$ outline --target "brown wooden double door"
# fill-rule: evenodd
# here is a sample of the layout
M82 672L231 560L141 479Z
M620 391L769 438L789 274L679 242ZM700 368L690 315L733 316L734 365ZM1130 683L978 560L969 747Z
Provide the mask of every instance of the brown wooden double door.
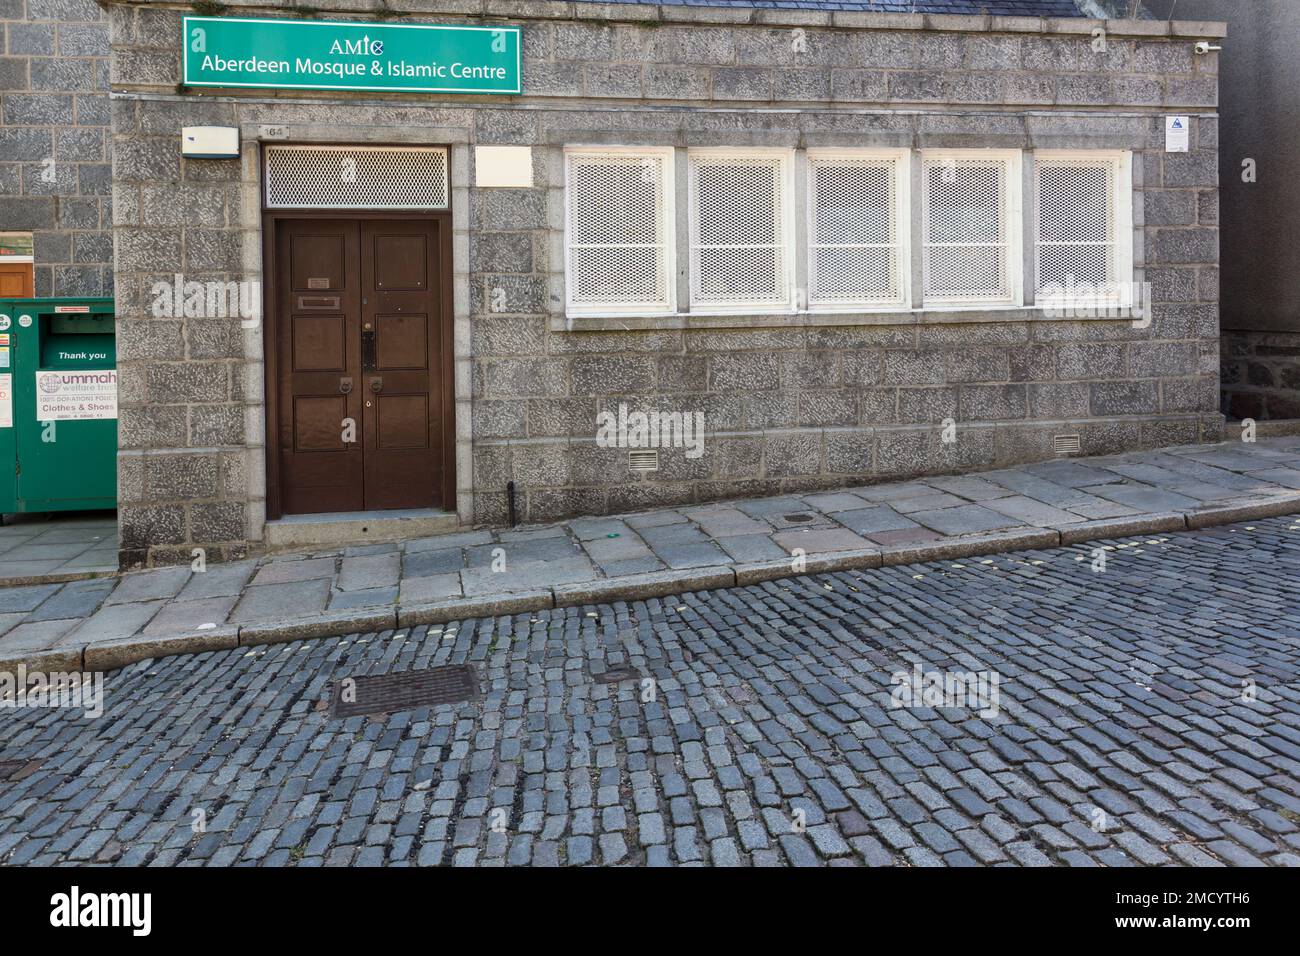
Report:
M439 507L445 499L445 430L449 413L443 315L446 274L444 220L374 219L282 219L276 221L275 315L279 512L291 514Z

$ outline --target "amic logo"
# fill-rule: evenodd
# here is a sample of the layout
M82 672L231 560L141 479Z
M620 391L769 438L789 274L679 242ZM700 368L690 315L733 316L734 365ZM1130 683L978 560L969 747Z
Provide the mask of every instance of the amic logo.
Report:
M59 373L49 372L38 377L38 383L41 390L46 393L51 394L57 392L61 388L62 382L62 377Z
M384 42L379 40L373 40L368 36L364 36L359 40L335 40L330 47L330 54L351 55L380 56L383 52Z

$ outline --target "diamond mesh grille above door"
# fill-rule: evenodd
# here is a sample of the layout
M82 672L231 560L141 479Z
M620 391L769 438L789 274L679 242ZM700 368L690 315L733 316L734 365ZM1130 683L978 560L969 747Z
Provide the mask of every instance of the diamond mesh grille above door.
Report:
M309 146L268 146L266 150L266 203L268 208L414 210L447 208L449 195L448 158L446 149L426 147Z

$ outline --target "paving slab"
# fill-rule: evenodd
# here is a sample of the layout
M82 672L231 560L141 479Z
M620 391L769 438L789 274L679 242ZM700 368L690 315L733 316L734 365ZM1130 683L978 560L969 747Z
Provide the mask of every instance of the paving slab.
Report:
M535 562L552 561L561 561L581 556L583 552L579 544L566 537L550 537L526 541L504 542L467 548L465 552L467 568L489 568L495 563L498 567L503 560L506 568Z
M1199 503L1196 499L1159 488L1139 486L1109 485L1105 486L1092 486L1087 490L1096 496L1112 500L1144 512L1161 512L1195 508Z
M833 512L830 516L837 522L859 534L872 534L877 532L910 529L920 527L915 521L901 514L888 505L883 505L843 512Z
M928 494L915 497L890 499L889 505L896 511L905 515L917 512L928 512L962 505L966 503L962 498L946 493L933 491Z
M1080 516L1027 497L1017 495L983 502L983 507L1014 519L1016 524L1044 527L1062 527L1085 520Z
M670 569L688 569L726 564L728 560L726 553L716 544L710 541L705 541L700 543L672 544L654 547L655 556Z
M736 508L712 508L685 511L686 516L696 524L708 535L715 538L732 536L767 533L772 529L768 524L753 517Z
M104 603L111 605L142 601L164 600L175 597L189 579L192 573L188 565L184 566L142 571L123 575L118 585Z
M464 556L461 548L442 548L407 552L404 557L402 567L403 577L422 577L440 574L457 573L464 568Z
M257 569L257 563L253 561L242 561L223 564L206 564L204 571L195 573L177 595L177 600L182 602L237 595L241 593Z
M87 644L125 638L143 630L150 621L167 604L164 599L151 601L106 605L86 619L62 639L62 643L78 643Z
M836 493L816 494L803 496L803 500L807 506L824 513L853 511L867 506L868 500L858 495L845 492L834 492Z
M1012 493L1009 490L989 481L973 476L944 476L925 479L925 484L936 489L969 501L976 502L1007 496Z
M583 556L564 559L507 564L503 570L495 571L490 567L474 567L461 572L462 589L465 596L469 597L512 592L529 591L560 584L565 584L594 579L597 575L591 563Z
M1292 468L1269 468L1261 470L1249 472L1249 476L1267 481L1272 484L1291 489L1300 489L1300 470Z
M144 634L151 637L185 633L224 624L240 597L236 594L196 600L173 602L169 603L158 612L143 629Z
M846 529L810 529L784 532L774 535L774 540L789 553L793 554L796 549L800 549L807 554L867 549L871 544L864 537Z
M652 555L648 557L612 561L598 564L599 569L603 572L606 578L615 578L654 572L665 570L666 566L656 557ZM722 542L726 540L738 540L737 539L720 539L720 546L723 546Z
M396 551L343 558L337 582L337 589L345 591L357 591L388 587L395 588L400 578L401 570L401 555Z
M393 586L351 590L340 590L332 593L328 607L330 611L354 608L372 607L397 604L400 589L394 584Z
M330 581L324 577L308 580L290 580L282 583L250 587L245 590L229 619L236 623L260 621L279 621L313 615L324 610L330 590Z
M263 566L258 570L250 583L254 586L271 585L306 581L316 579L330 579L335 573L337 561L331 557L274 561Z
M81 625L84 621L77 619L64 619L23 623L11 629L4 635L3 648L6 655L12 652L22 652L52 647L72 629Z
M94 579L69 583L31 612L29 620L50 620L70 618L85 618L97 611L113 591L116 582L111 579Z
M0 613L17 611L26 612L33 610L52 595L60 590L61 586L57 584L40 584L0 589Z
M399 601L403 604L429 603L462 596L460 573L453 573L435 574L427 576L403 578L400 587Z
M913 513L910 517L919 524L945 535L951 536L980 533L1012 527L1021 523L1012 518L981 505L970 504L936 510Z
M787 559L787 553L767 534L726 536L718 540L718 544L732 560L738 563L747 563Z
M630 529L626 529L619 537L591 539L584 543L584 550L591 560L602 565L613 562L640 559L654 558L649 545Z

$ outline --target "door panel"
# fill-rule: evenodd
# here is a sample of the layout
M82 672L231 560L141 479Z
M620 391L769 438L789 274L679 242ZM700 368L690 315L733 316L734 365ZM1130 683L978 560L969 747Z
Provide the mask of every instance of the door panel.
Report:
M442 500L442 389L436 370L441 367L439 324L440 293L437 260L439 222L375 220L362 223L362 261L361 266L363 335L373 335L372 347L364 350L362 375L367 396L365 475L367 509L435 507Z
M444 502L444 442L446 382L443 375L443 290L441 220L277 220L277 320L280 495L283 514L434 507ZM355 421L355 442L344 442L344 420Z
M294 372L327 371L345 372L347 359L345 319L343 315L324 316L318 315L293 315L292 320L293 330L292 364Z
M364 507L362 450L360 439L362 414L359 378L360 282L360 231L358 222L345 220L282 221L277 232L278 356L280 486L282 511L289 514L360 510ZM356 442L344 442L346 419L354 420ZM342 391L348 378L354 384L350 393Z
M376 316L377 342L377 364L379 368L391 370L404 369L428 369L428 356L429 318L426 314Z

